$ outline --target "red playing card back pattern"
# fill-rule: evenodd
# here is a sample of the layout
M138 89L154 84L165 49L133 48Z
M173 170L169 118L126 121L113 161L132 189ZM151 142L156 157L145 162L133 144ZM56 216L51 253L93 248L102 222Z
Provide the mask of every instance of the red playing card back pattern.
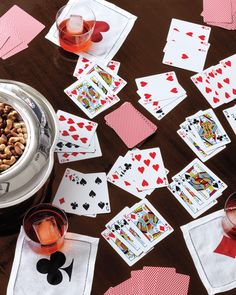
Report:
M140 143L155 132L158 127L154 124L136 109L135 109L131 103L126 102L117 109L106 116L105 118L107 125L114 129L118 135L127 146L128 148L132 148Z

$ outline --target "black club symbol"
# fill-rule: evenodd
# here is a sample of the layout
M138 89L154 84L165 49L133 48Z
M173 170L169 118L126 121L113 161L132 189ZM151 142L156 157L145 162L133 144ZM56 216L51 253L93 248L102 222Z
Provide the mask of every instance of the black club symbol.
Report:
M79 205L75 202L74 202L70 204L73 210L75 210L78 206Z
M65 255L61 252L56 252L51 255L49 259L44 258L39 260L37 263L36 267L37 271L43 274L47 274L47 280L49 284L53 285L57 285L61 283L63 279L63 274L62 276L61 270L65 271L69 278L70 282L71 278L73 266L74 258L71 263L68 267L62 268L66 261L66 259Z

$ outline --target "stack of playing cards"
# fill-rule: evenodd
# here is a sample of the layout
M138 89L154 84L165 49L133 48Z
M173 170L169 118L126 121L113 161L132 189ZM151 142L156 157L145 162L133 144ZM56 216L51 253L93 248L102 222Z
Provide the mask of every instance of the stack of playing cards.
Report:
M94 173L84 174L74 170L70 169L66 169L53 201L53 204L59 207L69 213L81 215L91 215L93 218L95 214L110 213L110 205L108 189L106 175L104 172L98 173Z
M177 132L179 135L198 157L204 162L211 158L225 148L225 145L231 142L231 141L212 109L209 109L204 111L200 111L193 115L186 118L186 119L181 125L180 123L180 128Z
M145 295L178 295L187 295L189 286L190 277L187 275L177 273L175 268L164 267L144 266L142 270L137 270L131 271L131 277L127 280L114 287L109 288L103 295L119 295L123 294L128 295L136 295L140 294Z
M179 83L176 76L175 72L168 72L166 73L158 74L140 78L135 79L138 88L137 92L141 98L139 101L140 104L156 118L159 120L161 119L173 109L182 101L187 97L186 92L183 88Z
M141 150L135 149L137 150L128 151L124 157L119 156L107 176L107 180L112 183L137 197L142 199L151 194L155 188L164 187L168 185L167 172L164 166L162 158L160 148L152 148L150 149Z
M151 250L158 243L171 233L173 232L173 228L168 223L152 205L150 202L145 199L134 205L130 208L126 207L109 222L106 225L106 229L102 233L102 235L112 247L125 261L129 266L133 265Z
M92 158L99 157L102 155L96 131L98 124L94 122L84 119L66 112L59 110L57 113L59 129L59 138L55 148L55 152L57 152L59 163L63 163L75 161Z
M235 30L236 28L236 1L234 0L203 0L203 12L200 14L204 17L204 22L208 23L209 25L221 27L225 29L231 30Z
M195 218L199 216L217 203L216 199L221 196L223 191L227 188L227 185L199 160L196 158L189 164L172 178L173 181L168 186L169 189L175 197L193 218Z
M126 81L124 80L116 74L119 68L119 62L114 61L110 61L107 65L90 61L87 58L81 57L78 60L74 73L78 80L64 90L65 92L71 99L89 118L93 118L97 115L110 107L116 103L120 100L117 95L120 90L126 85Z
M45 26L38 21L30 15L16 5L12 6L5 14L0 17L0 56L2 59L6 59L23 50L27 48L29 43L42 31Z
M224 110L223 111L224 114L229 123L233 130L236 135L236 105L235 105L232 107L228 108Z
M202 72L191 77L192 80L195 85L203 95L213 108L215 108L225 103L230 102L236 98L236 79L235 75L236 63L236 54L229 57L223 60L222 59L218 65L212 66L208 68Z
M211 29L210 27L205 26L176 19L172 19L169 31L167 38L167 42L164 51L164 57L162 62L165 64L181 68L195 72L199 72L203 70L206 58L210 45L208 42Z
M150 136L156 131L157 127L147 118L141 113L129 102L125 102L117 109L105 116L106 124L114 129L114 130L126 145L128 148L132 148L142 143Z

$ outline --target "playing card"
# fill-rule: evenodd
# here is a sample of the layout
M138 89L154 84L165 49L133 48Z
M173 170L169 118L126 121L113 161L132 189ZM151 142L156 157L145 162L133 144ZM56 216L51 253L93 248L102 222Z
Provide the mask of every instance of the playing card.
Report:
M228 108L224 110L223 111L224 114L227 120L234 132L236 135L236 105L235 105L232 107Z
M133 170L135 174L134 178L137 186L140 190L155 188L166 186L168 185L168 182L161 153L159 148L152 148L150 149L133 151L132 155L132 159L134 164L134 170Z
M208 201L215 199L221 195L223 191L227 188L227 185L219 178L208 168L199 160L196 158L189 164L172 178L174 181L182 183L192 191L196 194L198 194L203 201L210 200Z
M132 293L130 294L135 294L140 295L144 294L144 291L145 279L143 275L143 271L141 270L134 270L132 271L131 272L131 287Z
M87 148L91 142L97 128L98 124L94 122L90 121L74 115L60 110L58 110L57 113L58 122L59 126L59 138L62 140Z
M83 174L74 170L70 169L66 169L64 175L52 203L69 213L72 213L80 215L108 213L110 212L110 206L106 175L105 173L97 173Z
M168 235L173 232L173 229L167 222L160 214L151 204L147 199L143 199L132 207L127 211L126 216L140 229L142 233L146 236L150 243L150 247L152 247L158 243Z

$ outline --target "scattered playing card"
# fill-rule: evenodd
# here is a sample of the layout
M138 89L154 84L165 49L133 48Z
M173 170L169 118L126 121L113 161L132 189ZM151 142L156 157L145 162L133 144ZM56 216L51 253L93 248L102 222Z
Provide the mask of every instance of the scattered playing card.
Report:
M192 71L199 72L203 70L206 58L210 45L208 42L211 29L212 28L204 26L176 19L172 19L170 27L167 38L167 43L163 51L165 52L164 57L162 62L165 64L181 68Z
M71 169L66 169L64 175L52 203L69 213L72 213L80 215L110 213L110 206L106 175L105 173L96 173L84 174Z

